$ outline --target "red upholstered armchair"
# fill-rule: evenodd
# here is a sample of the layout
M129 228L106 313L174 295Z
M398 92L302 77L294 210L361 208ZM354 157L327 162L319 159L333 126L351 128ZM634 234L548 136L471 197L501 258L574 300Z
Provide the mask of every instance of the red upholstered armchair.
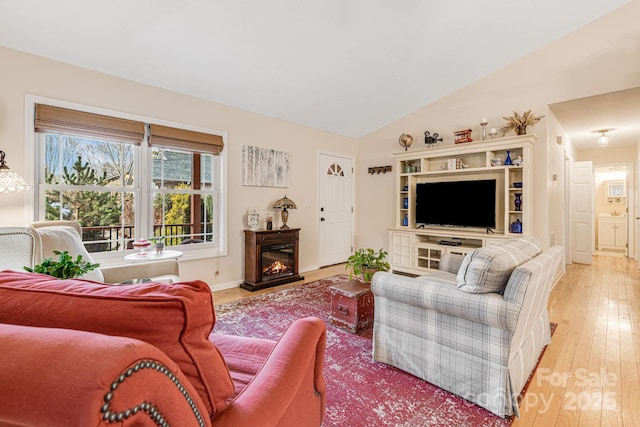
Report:
M5 271L0 273L0 420L0 426L99 426L103 425L140 426L320 426L324 415L325 386L322 374L325 344L325 325L319 318L301 319L292 324L277 342L259 339L212 334L215 318L211 294L207 285L200 281L172 284L150 283L128 286L112 286L84 280L58 280L42 275Z

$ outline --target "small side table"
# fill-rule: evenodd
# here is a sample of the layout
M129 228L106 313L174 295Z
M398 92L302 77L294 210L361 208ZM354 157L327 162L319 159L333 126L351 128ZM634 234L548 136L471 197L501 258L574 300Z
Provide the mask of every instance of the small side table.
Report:
M144 253L144 255L140 255L138 252L126 255L124 259L130 262L144 262L164 260L173 259L177 259L183 256L183 251L171 250L163 250L162 253L158 254L153 250Z
M331 297L331 312L329 320L332 325L346 330L353 333L372 325L374 317L374 298L369 285L366 285L356 280L349 280L330 287Z

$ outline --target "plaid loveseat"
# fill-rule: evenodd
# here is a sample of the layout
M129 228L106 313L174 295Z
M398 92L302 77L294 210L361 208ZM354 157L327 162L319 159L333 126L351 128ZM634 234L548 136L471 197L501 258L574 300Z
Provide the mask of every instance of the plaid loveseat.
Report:
M547 306L550 291L561 270L563 249L557 245L542 252L539 243L532 238L523 237L506 241L502 244L477 249L458 259L447 257L442 259L441 270L415 278L381 272L374 274L371 287L375 297L375 312L373 346L373 360L394 366L475 403L502 417L519 415L517 399L545 346L551 342L550 327Z

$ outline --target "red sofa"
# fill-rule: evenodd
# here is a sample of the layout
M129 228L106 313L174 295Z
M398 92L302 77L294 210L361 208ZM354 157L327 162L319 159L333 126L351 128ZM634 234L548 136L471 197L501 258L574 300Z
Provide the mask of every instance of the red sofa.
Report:
M104 425L139 426L282 426L309 427L321 425L324 414L326 388L322 374L325 345L325 324L318 318L300 319L292 324L277 342L212 333L215 321L211 291L204 282L196 281L173 284L151 283L127 286L114 286L83 280L59 280L43 275L5 271L0 273L0 420L0 426L100 426Z

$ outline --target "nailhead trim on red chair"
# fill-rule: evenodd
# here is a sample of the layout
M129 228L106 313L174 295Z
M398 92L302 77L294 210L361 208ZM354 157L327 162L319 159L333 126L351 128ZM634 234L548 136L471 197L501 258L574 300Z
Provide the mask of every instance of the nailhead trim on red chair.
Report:
M192 398L180 381L169 369L160 363L151 361L141 361L121 374L116 381L111 384L110 391L104 395L105 404L101 407L102 419L111 423L120 422L141 411L146 412L158 427L170 427L169 423L160 412L152 403L144 402L138 405L120 412L114 412L110 410L110 403L118 386L122 383L129 377L143 369L153 369L165 375L173 382L184 397L191 408L200 426L204 427L205 424L201 414Z

